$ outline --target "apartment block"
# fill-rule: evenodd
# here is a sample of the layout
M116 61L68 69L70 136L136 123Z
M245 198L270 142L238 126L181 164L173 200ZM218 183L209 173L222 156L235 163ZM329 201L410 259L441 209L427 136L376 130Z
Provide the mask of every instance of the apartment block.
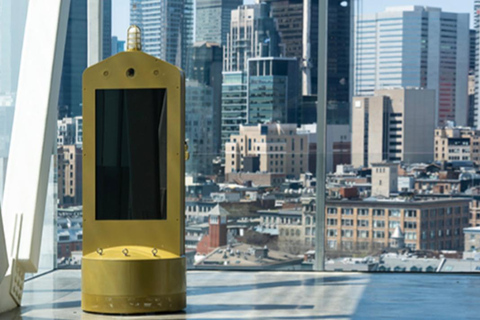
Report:
M393 198L389 200L342 201L338 200L327 200L325 221L326 227L326 250L332 254L336 252L374 252L388 247L399 240L394 238L397 227L403 236L402 240L405 247L415 250L455 250L464 251L464 228L469 227L469 199L447 199L407 200L399 198ZM291 247L299 246L304 249L315 247L316 206L314 198L302 198L303 212L287 217L276 212L271 212L268 216L262 215L263 223L273 225L278 229L279 244L289 242Z
M81 115L76 117L70 117L64 118L60 120L57 120L57 146L70 145L75 145L80 148L82 148L83 142L83 119Z
M57 162L58 178L57 182L58 190L58 203L59 207L77 206L82 205L82 196L83 192L82 185L82 149L81 149L74 145L64 145L57 148Z
M389 246L391 236L397 227L401 228L405 237L405 246L412 249L447 250L458 250L463 251L464 240L463 229L469 226L469 205L470 199L458 198L449 198L411 199L393 198L385 201L374 200L354 201L327 200L326 207L326 234L328 250L374 250L384 248Z
M434 144L435 143L434 156L435 161L472 161L479 165L480 165L480 131L469 127L444 127L435 129Z
M473 227L480 227L480 201L478 197L474 197L470 203L470 226Z
M308 150L309 152L308 138L306 135L298 134L296 124L261 124L257 125L240 125L239 134L230 136L230 141L226 143L225 147L226 151L225 169L225 173L245 171L245 166L247 161L253 164L249 168L251 172L272 173L280 173L290 176L299 177L300 174L308 171ZM259 161L247 160L249 158L257 158Z
M432 162L433 158L433 139L435 124L433 116L435 108L435 91L426 89L400 89L389 89L375 90L374 95L366 97L353 97L352 108L352 164L357 167L362 166L367 167L374 163L400 161L407 163Z

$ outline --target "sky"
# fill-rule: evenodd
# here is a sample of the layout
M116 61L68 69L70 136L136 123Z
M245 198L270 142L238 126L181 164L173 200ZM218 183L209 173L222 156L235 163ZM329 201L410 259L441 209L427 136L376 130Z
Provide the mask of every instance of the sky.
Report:
M383 11L388 6L418 5L422 5L442 8L443 11L466 13L472 14L473 10L473 4L474 0L363 0L363 13L371 13ZM112 13L113 22L112 34L119 37L119 39L125 40L126 35L126 31L129 25L129 6L130 0L112 0L112 4L113 8ZM254 3L254 0L243 0L247 3Z

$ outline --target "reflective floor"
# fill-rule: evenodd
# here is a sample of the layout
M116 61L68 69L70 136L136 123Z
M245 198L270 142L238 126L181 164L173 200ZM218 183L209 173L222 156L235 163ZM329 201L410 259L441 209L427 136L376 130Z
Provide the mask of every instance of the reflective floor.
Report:
M67 270L54 272L27 282L24 297L23 307L0 316L0 320L25 319L129 319L326 319L480 319L480 277L472 275L404 274L308 273L258 272L188 272L188 306L185 312L171 315L153 315L130 317L119 317L103 316L83 313L80 308L80 271Z

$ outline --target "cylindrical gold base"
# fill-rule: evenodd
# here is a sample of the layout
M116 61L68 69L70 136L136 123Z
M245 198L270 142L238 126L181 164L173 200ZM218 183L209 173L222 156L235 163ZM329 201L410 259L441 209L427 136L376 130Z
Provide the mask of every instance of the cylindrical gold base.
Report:
M127 258L103 259L102 256L93 254L84 257L82 263L82 310L89 312L111 314L138 314L182 311L186 306L186 266L184 257L164 259L144 259L136 260Z

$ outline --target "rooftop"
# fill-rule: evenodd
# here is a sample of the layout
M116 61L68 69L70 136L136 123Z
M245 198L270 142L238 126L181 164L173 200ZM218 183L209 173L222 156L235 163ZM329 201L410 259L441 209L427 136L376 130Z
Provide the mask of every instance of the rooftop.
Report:
M249 269L268 268L289 267L296 264L298 266L297 270L300 269L300 265L304 258L281 252L262 248L252 247L251 245L243 244L237 244L235 245L227 246L218 248L214 251L206 256L204 260L195 266L197 268L201 268L203 267L211 269L219 266L222 269L232 269L236 268Z
M470 201L468 198L456 197L445 198L437 197L420 198L398 197L390 198L370 197L365 199L345 200L327 199L327 205L330 204L358 205L364 204L366 205L370 204L371 205L376 203L381 204L401 204L404 206L414 206L422 204L448 204L454 202L462 202L467 203Z
M480 227L468 227L470 228L465 228L463 229L464 233L480 233Z

